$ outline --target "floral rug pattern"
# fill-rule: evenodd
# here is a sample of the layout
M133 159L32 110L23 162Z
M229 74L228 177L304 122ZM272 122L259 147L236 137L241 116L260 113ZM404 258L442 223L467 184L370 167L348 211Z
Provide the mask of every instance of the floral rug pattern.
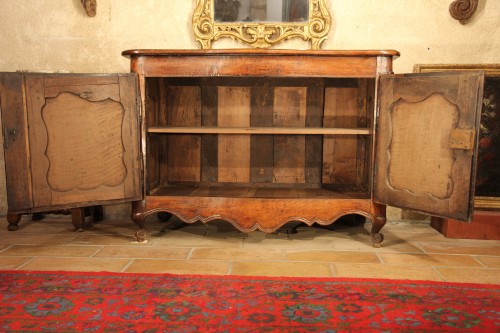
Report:
M0 332L144 332L149 333L172 332L318 332L327 333L350 332L500 332L500 285L481 285L420 281L330 278L278 278L223 276L158 275L148 274L0 271Z

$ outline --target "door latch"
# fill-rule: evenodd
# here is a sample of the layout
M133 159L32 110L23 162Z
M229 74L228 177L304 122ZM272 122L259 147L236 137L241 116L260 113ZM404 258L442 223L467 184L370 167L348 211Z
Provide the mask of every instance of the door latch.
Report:
M470 150L474 149L475 135L475 129L454 129L451 131L450 142L450 148L457 149Z

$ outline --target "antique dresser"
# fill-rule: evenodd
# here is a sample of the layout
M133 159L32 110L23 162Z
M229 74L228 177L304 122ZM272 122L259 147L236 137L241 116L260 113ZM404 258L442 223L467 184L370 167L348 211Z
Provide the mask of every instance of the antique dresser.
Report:
M71 209L117 202L132 202L132 219L140 227L136 235L140 242L146 238L146 216L158 213L172 214L187 223L225 220L244 232L259 230L271 233L290 221L327 225L348 214L357 214L373 221L372 238L374 246L380 246L384 236L379 232L385 223L385 206L390 205L438 216L469 220L472 212L476 146L483 77L481 72L392 75L392 63L399 53L391 50L351 51L308 51L239 49L235 50L130 50L122 52L131 62L131 74L100 75L4 73L0 75L0 92L7 175L10 230L16 229L20 214L57 209Z

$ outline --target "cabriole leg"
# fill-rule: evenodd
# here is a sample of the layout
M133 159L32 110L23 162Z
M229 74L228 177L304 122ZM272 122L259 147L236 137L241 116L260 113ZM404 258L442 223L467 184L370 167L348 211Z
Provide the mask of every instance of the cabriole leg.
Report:
M384 237L380 231L386 223L386 206L374 203L373 202L374 208L374 216L372 228L371 233L371 237L373 244L374 248L380 248L382 241L383 243Z
M139 242L144 242L146 238L147 234L147 232L145 226L144 206L144 202L142 201L134 201L136 202L132 202L132 210L131 217L133 221L139 228L139 230L135 233L136 239Z

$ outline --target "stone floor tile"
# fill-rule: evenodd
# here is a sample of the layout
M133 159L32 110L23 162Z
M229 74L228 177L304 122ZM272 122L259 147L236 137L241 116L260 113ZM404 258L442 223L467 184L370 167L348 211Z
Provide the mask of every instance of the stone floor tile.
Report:
M138 273L159 273L182 274L220 275L227 275L229 271L230 266L228 262L218 261L197 261L165 260L143 259L136 259L126 268L125 272Z
M282 250L267 249L265 250L246 249L222 248L195 248L192 253L190 257L191 260L227 260L225 261L252 260L271 261L284 260L285 258Z
M329 264L321 263L273 262L234 262L232 265L231 274L234 275L259 276L306 277L330 277L333 275Z
M2 245L6 247L9 245L61 245L66 244L70 242L75 239L78 235L77 233L63 234L50 234L24 233L10 232L6 238L2 240L3 244Z
M225 247L241 247L243 243L243 240L239 238L229 237L219 237L203 236L187 234L178 234L174 235L166 235L160 238L150 239L148 242L155 246L170 247L187 247L191 248L198 247L218 247L216 248Z
M75 232L70 217L54 215L39 221L32 221L29 215L23 217L18 231L9 232L4 218L0 218L0 269L66 270L85 271L133 271L149 273L199 274L224 274L279 276L341 276L428 280L442 280L493 283L498 280L500 265L500 241L448 239L425 223L388 223L381 232L386 236L381 248L373 248L370 237L371 223L360 224L336 223L326 227L309 227L304 224L290 223L275 233L254 232L242 233L225 221L212 221L205 225L201 223L187 224L172 219L161 224L154 215L149 217L146 226L148 231L147 242L137 244L134 234L139 228L130 219L107 220L87 225L84 232Z
M496 256L500 256L500 241L479 242L477 241L473 243L465 243L456 241L452 243L419 243L420 247L427 253L435 253L458 254L479 255Z
M417 254L395 253L379 253L379 256L384 264L393 265L425 266L431 267L444 266L467 267L482 267L479 263L470 256L462 255L433 254Z
M470 268L462 269L464 268L446 267L439 267L435 269L443 276L446 281L453 282L485 283L490 284L500 284L500 269L474 269Z
M488 256L475 256L474 258L489 268L499 268L500 270L500 256L496 256L492 257Z
M151 245L149 241L141 243L137 242L136 238L131 235L117 234L109 234L105 233L101 234L97 234L82 232L69 243L72 245L93 245L97 244L102 245L128 245L135 244L139 246L146 246Z
M105 246L95 254L94 257L123 258L128 258L130 259L137 258L148 259L146 258L167 259L187 259L192 249L186 248L155 247L149 246Z
M341 277L375 278L390 279L428 280L433 281L441 281L443 280L441 276L435 272L433 268L429 267L401 266L396 265L374 264L340 263L333 264L336 276Z
M14 245L1 252L2 256L45 256L68 257L86 257L91 256L99 250L102 246L67 246L63 245L59 246L38 245Z
M29 257L0 257L0 270L14 270L18 268L26 263L33 258Z
M362 263L380 263L380 261L375 253L365 252L321 251L305 251L287 250L285 254L288 261L331 262L339 262Z
M332 242L329 238L324 238L314 239L314 241L308 240L299 239L291 238L275 238L267 237L263 239L249 238L244 240L243 244L243 248L248 249L262 249L262 248L275 250L282 249L307 249L311 250L318 249L331 249Z
M129 259L92 258L46 257L37 257L25 265L21 266L21 269L26 270L45 270L56 271L60 270L67 271L84 271L97 272L101 271L114 272L121 272L126 268L130 261Z
M380 248L375 248L369 236L361 238L359 237L354 237L351 239L339 239L332 241L332 245L331 249L338 251L350 251L371 252L375 252L379 253L384 252L409 253L423 253L423 251L417 246L411 243L397 239L387 236L382 243Z

